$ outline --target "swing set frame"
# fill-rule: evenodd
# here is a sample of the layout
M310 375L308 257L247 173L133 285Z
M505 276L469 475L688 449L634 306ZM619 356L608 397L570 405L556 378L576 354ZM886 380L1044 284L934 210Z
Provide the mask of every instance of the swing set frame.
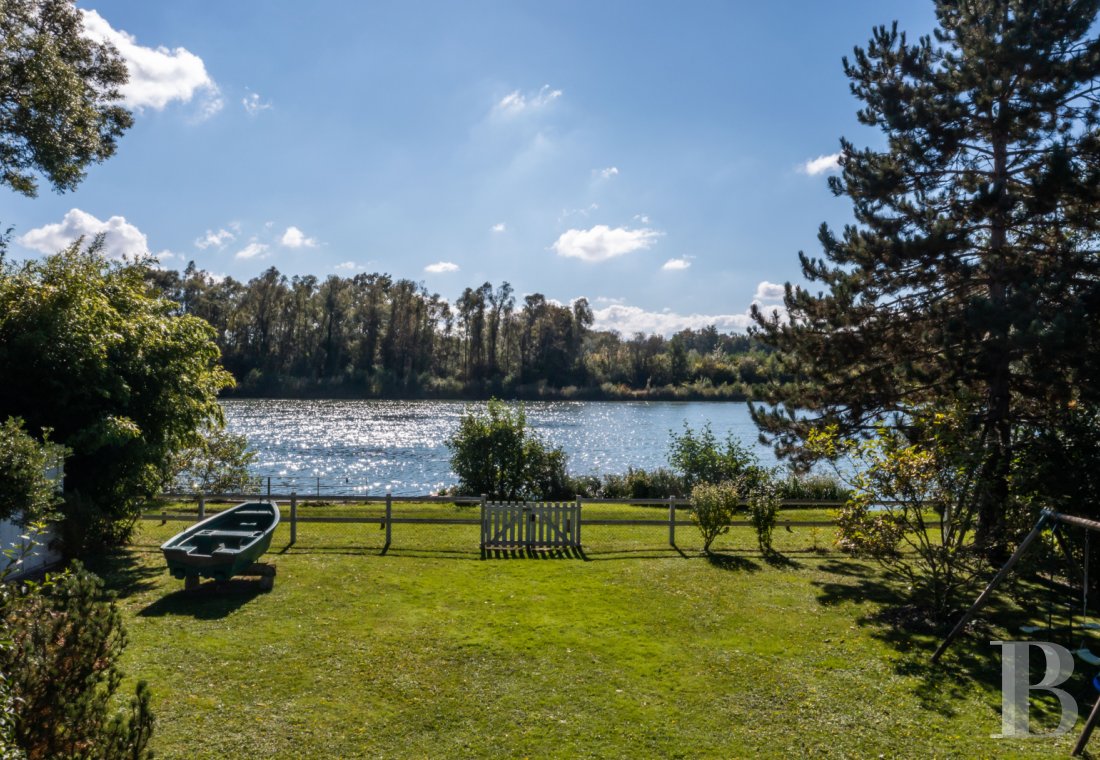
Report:
M1075 563L1064 538L1057 530L1060 524L1082 528L1087 531L1100 533L1100 522L1047 509L1043 509L1035 525L942 642L931 657L931 663L936 664L950 645L962 632L975 616L991 599L995 590L1005 579L1042 534L1044 528L1052 525L1054 538L1071 564ZM1100 697L1098 697L1081 734L1072 752L1072 756L1079 756L1087 744L1093 730L1100 720ZM1083 594L1084 614L1087 615L1088 599L1088 569L1089 559L1086 553L1084 567L1078 571L1083 574ZM1086 533L1086 548L1089 544L1089 533Z

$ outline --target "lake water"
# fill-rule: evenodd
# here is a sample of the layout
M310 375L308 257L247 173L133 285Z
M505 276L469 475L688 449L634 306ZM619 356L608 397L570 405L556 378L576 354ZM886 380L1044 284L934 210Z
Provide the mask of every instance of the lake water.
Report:
M388 486L397 495L427 494L456 483L444 441L457 429L459 418L468 406L483 408L484 404L449 401L225 400L224 404L229 430L246 436L257 455L253 468L255 475L272 478L272 490L296 490L300 493L382 493ZM770 449L760 445L745 402L555 402L526 402L528 424L550 443L567 451L569 471L575 474L623 473L630 467L649 469L666 466L671 431L681 431L685 422L698 430L708 422L721 441L729 432L756 451L764 465L776 462Z

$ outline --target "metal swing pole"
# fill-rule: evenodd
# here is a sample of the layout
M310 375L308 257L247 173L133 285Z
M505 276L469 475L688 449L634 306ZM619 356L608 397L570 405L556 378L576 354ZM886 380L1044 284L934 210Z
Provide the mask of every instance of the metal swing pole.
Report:
M936 663L954 640L964 629L977 613L990 599L994 590L1005 578L1039 536L1048 521L1056 517L1056 513L1049 510L1044 509L1035 525L1020 544L1005 564L997 573L932 655L931 662Z

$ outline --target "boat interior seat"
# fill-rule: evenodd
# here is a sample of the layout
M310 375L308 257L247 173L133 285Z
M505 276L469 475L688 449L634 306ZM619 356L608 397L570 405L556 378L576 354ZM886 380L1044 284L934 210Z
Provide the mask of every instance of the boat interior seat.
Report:
M262 535L263 531L247 530L233 530L209 529L197 532L195 536L208 536L214 538L254 538Z

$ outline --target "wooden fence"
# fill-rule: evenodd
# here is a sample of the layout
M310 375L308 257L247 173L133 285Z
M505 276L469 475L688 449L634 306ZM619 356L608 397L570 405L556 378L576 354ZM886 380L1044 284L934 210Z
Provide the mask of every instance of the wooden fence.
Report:
M296 492L287 494L270 493L210 494L166 493L161 498L198 503L197 513L147 512L140 517L145 520L194 522L207 516L207 503L212 502L240 502L254 500L277 500L283 509L283 520L289 527L291 544L296 544L299 524L318 523L376 524L384 533L383 552L391 546L393 525L458 525L481 526L481 541L486 541L484 517L439 517L393 516L394 504L414 503L464 504L474 506L487 502L484 497L365 495L342 495L322 498L325 503L378 504L384 508L383 514L371 516L298 515L298 506L303 499ZM695 525L686 515L677 515L677 509L688 511L691 501L683 498L653 499L605 499L576 497L575 501L566 503L567 508L575 509L575 523L570 523L570 531L575 533L576 546L580 546L582 526L636 526L667 530L668 544L676 548L676 529ZM662 516L651 519L613 519L584 517L584 504L624 504L653 507ZM783 507L838 508L844 504L840 501L783 500ZM835 527L833 520L779 520L775 525L780 528L799 527ZM752 525L750 520L736 520L730 524L736 528Z

